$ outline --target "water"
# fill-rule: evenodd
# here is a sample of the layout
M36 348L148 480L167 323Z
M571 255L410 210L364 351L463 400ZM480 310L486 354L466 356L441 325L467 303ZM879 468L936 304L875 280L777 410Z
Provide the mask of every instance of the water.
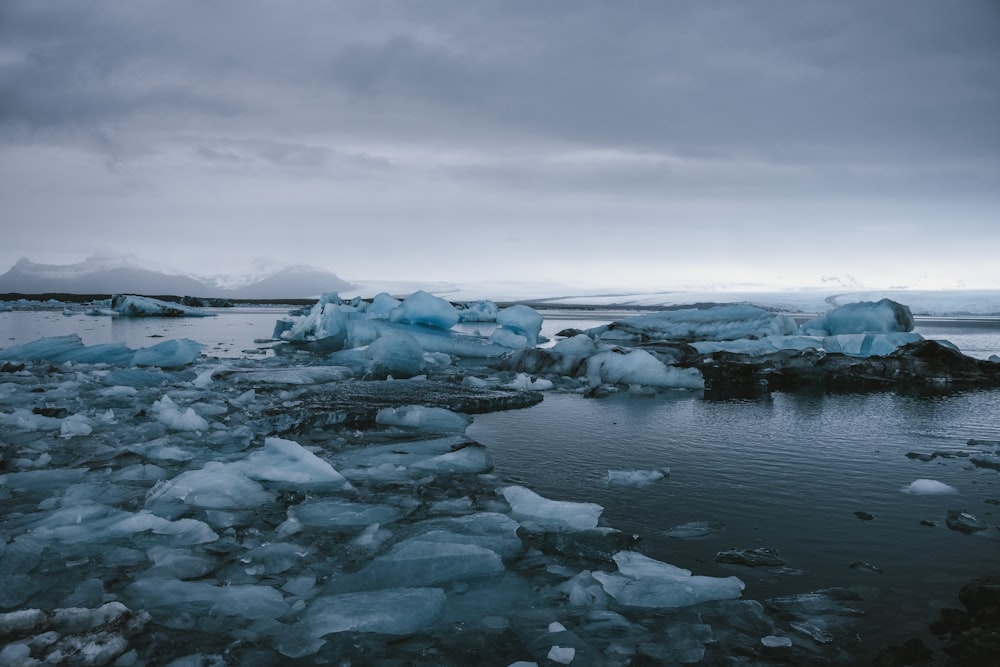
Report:
M1000 546L997 530L967 536L945 528L947 509L966 509L992 525L1000 522L1000 510L984 501L1000 499L1000 478L996 471L977 468L963 458L923 462L905 457L908 452L973 451L968 438L1000 440L1000 390L990 390L924 398L889 394L813 396L774 394L767 399L713 402L669 395L641 397L622 395L591 401L574 395L549 395L542 404L525 410L478 416L468 433L491 450L499 474L516 478L545 496L602 504L608 524L641 536L650 556L711 576L738 575L747 583L746 597L758 599L828 587L863 585L878 588L878 599L868 602L865 643L872 650L919 635L929 642L927 627L943 606L960 607L956 595L963 582L996 571ZM794 573L785 574L714 563L715 553L728 547L776 547ZM669 479L641 488L607 487L607 470L671 468ZM669 527L694 520L726 524L720 535L692 540L673 539L663 534ZM957 496L915 496L902 492L913 480L930 477L958 488ZM880 575L848 567L855 561L869 561L884 571ZM858 511L872 513L876 519L863 522L853 514ZM921 519L935 522L933 529L920 524Z
M926 629L941 607L960 607L956 591L969 580L997 570L1000 559L1000 533L996 528L966 536L944 526L948 509L965 509L994 527L1000 519L1000 485L1000 472L976 467L964 455L924 462L905 456L909 453L996 451L1000 446L968 446L968 439L1000 441L1000 389L925 396L884 393L824 395L774 393L755 400L708 401L688 392L664 392L654 396L615 395L598 401L554 392L534 408L477 416L468 434L489 448L499 476L524 484L548 498L601 503L606 524L640 536L647 555L709 576L737 575L747 583L745 597L758 599L834 586L867 586L872 592L860 605L866 612L860 646L862 654L873 655L880 648L916 636L936 650L940 644ZM53 311L0 313L0 348L48 336L79 333L87 344L123 342L134 348L155 344L161 338L189 337L206 344L208 356L252 358L269 354L268 346L253 341L268 338L285 308L216 309L217 317L198 319L136 319L63 315ZM921 319L917 331L929 338L948 338L979 359L1000 353L1000 319ZM715 563L715 554L725 548L758 546L776 547L787 563L786 569L755 569ZM544 336L568 327L588 328L634 312L545 311ZM607 487L607 470L670 468L669 478L641 488ZM666 536L665 530L691 520L724 523L721 533L686 541ZM902 491L918 478L936 479L957 488L957 495L916 497ZM865 560L883 570L879 574L849 566ZM875 519L861 521L854 512L869 512ZM489 325L466 325L488 331Z

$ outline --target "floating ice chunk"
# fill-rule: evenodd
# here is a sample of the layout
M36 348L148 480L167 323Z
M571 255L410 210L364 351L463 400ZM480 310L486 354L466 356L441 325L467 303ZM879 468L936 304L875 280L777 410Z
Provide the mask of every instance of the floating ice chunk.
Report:
M899 347L924 340L920 334L912 332L840 334L823 338L823 347L827 352L838 353L854 356L863 357L886 356L896 351Z
M405 586L430 586L458 580L491 576L504 572L505 568L499 555L490 549L473 544L463 543L427 541L415 537L397 543L386 553L377 557L361 571L331 581L328 587L330 591L345 592Z
M214 558L195 554L189 549L180 549L157 545L147 550L147 556L154 565L146 572L145 576L154 576L181 579L195 579L205 576L213 570L217 564Z
M406 332L389 332L370 343L366 356L373 362L375 371L381 374L391 375L398 378L409 378L423 373L425 369L423 350L415 336Z
M593 577L601 583L605 591L619 603L628 606L655 608L669 608L687 606L713 600L735 599L741 597L745 584L736 577L718 578L692 575L690 571L652 559L634 552L623 551L615 554L614 559L619 568L619 573L593 572Z
M799 329L792 319L754 306L739 304L712 304L704 307L679 308L646 315L626 318L603 326L590 329L589 333L605 340L639 342L657 340L670 340L686 342L704 340L715 341L792 334Z
M953 494L958 493L957 489L940 481L928 479L916 479L904 490L908 493L918 495L932 495Z
M384 292L376 295L373 299L371 304L368 309L368 312L388 317L392 311L402 303L400 300Z
M263 369L255 369L235 372L227 376L238 382L260 384L271 384L308 385L342 381L351 377L352 373L350 369L342 366L306 366L286 367Z
M911 332L914 327L914 321L909 307L886 298L876 302L860 302L847 304L829 311L820 316L809 321L802 325L802 330L807 333L818 335L834 335L879 332L883 333L894 332Z
M307 547L285 542L263 544L248 551L239 559L249 565L245 568L246 573L255 576L278 574L289 570L299 565L303 558L309 555L311 550Z
M254 452L240 462L231 465L251 479L289 482L299 484L329 484L338 489L348 489L352 488L347 479L326 462L293 441L275 437L267 437L263 450Z
M543 317L535 310L525 305L519 304L500 310L496 317L496 321L500 326L491 336L491 341L510 348L534 347L537 343L543 321Z
M76 414L78 415L72 415L64 419L60 428L60 436L64 438L69 438L79 436L85 436L90 435L93 431L93 427L91 421L84 415Z
M694 521L675 526L664 532L667 536L679 539L686 539L702 537L715 533L721 532L725 527L724 523L700 521Z
M393 588L381 591L348 593L317 598L312 602L301 620L275 641L275 648L284 655L291 658L303 657L316 652L323 644L322 637L330 634L344 632L368 632L392 635L405 635L413 633L442 617L447 601L444 591L438 588Z
M0 486L15 489L21 489L34 492L54 492L62 490L67 485L80 481L88 473L86 468L56 468L54 469L34 470L8 473L0 476Z
M396 323L374 320L373 323L380 335L385 335L390 331L405 332L413 336L418 342L423 351L429 353L444 353L465 358L490 358L499 357L510 352L509 348L494 344L482 337L458 333L430 326Z
M422 522L419 527L430 529L413 537L417 541L473 544L493 551L506 560L521 554L524 549L523 544L517 533L519 523L504 514L489 512L481 512L466 516Z
M550 649L547 655L547 658L552 661L561 664L570 664L574 660L576 651L575 647L565 647L553 645Z
M347 323L351 315L357 312L353 307L342 305L338 293L325 293L312 307L308 315L285 331L283 326L275 326L275 330L283 340L300 341L325 341L334 349L342 348L345 340Z
M19 408L10 413L0 413L0 424L10 429L16 429L25 431L52 430L60 430L62 426L62 420L37 414L23 408Z
M518 486L510 486L499 490L512 508L512 516L519 520L531 521L545 528L560 530L585 530L596 528L603 507L593 503L583 503L549 500L524 487Z
M611 351L601 352L589 358L587 364L587 374L590 387L596 387L604 383L638 385L666 388L704 389L704 380L699 370L694 368L685 368L669 367L644 350L633 350L626 354Z
M161 317L205 317L212 316L212 314L195 308L152 298L132 295L115 295L112 299L111 307L119 316L132 317L142 317L146 316Z
M259 483L250 479L235 467L217 462L208 462L202 469L184 472L171 480L158 484L151 489L146 500L147 506L152 506L171 501L180 501L188 505L211 509L231 509L252 508L273 500L274 494L265 490Z
M458 312L452 304L446 300L423 291L417 291L404 300L401 304L392 310L390 314L390 322L424 325L446 330L452 328L459 320Z
M376 424L409 428L417 430L441 433L456 432L463 433L471 422L468 417L443 408L410 405L397 408L386 408L379 410L376 416Z
M132 363L137 366L154 366L164 368L175 368L190 364L197 360L205 345L186 338L168 340L147 348L140 349L135 352Z
M502 385L505 388L521 391L546 391L554 388L554 383L548 379L542 378L532 379L527 373L518 373L516 377L511 381Z
M401 512L392 506L372 503L357 503L335 499L323 499L321 500L308 500L298 505L289 508L289 516L305 526L345 528L370 526L375 523L384 524L393 522L401 516Z
M493 322L497 320L499 309L495 302L486 300L474 301L465 303L458 309L459 319L463 322Z
M206 582L192 582L166 577L149 577L137 580L125 588L125 596L141 607L162 618L175 615L198 616L208 614L223 616L234 616L249 619L272 619L280 617L289 611L289 607L279 591L268 586L254 585L234 585L221 586Z
M787 637L783 637L772 635L761 637L760 643L764 646L770 648L777 648L790 647L794 644L791 639Z
M607 474L607 484L610 486L646 486L669 476L669 469L654 469L650 470L621 470L615 471L609 470Z
M453 451L413 463L410 467L414 469L439 473L480 473L487 472L493 469L493 461L486 448L476 444L470 444Z
M188 407L182 411L167 394L160 399L154 402L152 406L152 411L157 420L172 430L181 431L202 431L208 429L208 421L196 414L192 408Z

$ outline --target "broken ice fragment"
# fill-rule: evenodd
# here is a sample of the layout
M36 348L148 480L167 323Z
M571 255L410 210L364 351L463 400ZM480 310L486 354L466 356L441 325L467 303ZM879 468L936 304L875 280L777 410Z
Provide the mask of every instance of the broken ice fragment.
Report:
M947 515L946 522L949 529L968 534L988 529L988 525L973 515L963 510L949 510Z
M543 527L558 530L585 530L597 527L599 518L603 510L602 506L592 503L583 503L549 500L524 487L511 485L500 490L510 505L514 519L533 522Z
M635 552L623 551L613 556L618 567L619 573L593 572L592 576L601 583L606 592L621 604L638 607L665 608L682 607L712 600L723 600L740 598L745 584L736 577L719 578L693 575L690 571L646 557Z

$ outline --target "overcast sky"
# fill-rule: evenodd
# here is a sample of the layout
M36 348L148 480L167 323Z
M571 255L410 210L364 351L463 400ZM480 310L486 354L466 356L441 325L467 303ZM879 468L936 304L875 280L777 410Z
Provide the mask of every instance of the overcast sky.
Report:
M126 252L175 269L205 274L243 271L257 258L325 267L348 279L531 280L662 289L707 282L818 284L824 276L852 276L869 287L912 284L925 274L972 286L1000 287L1000 3L995 0L788 0L564 2L452 0L447 2L209 1L64 2L4 0L0 6L0 272L24 255L39 263L75 263L96 252Z

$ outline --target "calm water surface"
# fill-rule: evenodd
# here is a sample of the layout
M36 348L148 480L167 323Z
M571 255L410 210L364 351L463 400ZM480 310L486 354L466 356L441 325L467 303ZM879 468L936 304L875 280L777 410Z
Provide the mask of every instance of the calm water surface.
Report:
M551 498L601 503L607 524L642 537L647 554L704 575L739 575L747 584L746 597L758 599L834 586L872 586L863 641L872 650L919 635L933 648L927 626L944 606L957 607L957 589L970 579L1000 570L1000 533L995 528L968 536L944 527L948 509L965 509L992 525L1000 523L1000 510L986 501L1000 499L1000 475L994 470L976 468L966 458L938 459L925 463L905 457L908 452L975 451L965 443L971 438L1000 440L1000 391L992 390L933 397L909 397L889 394L805 396L774 393L767 399L714 402L683 395L647 397L622 395L596 400L555 393L531 409L477 416L469 434L490 448L500 475L510 477ZM730 547L775 547L786 561L788 570L715 564L716 552ZM606 487L607 470L670 468L670 478L642 488ZM667 537L663 531L691 520L725 523L721 534L685 541ZM903 492L911 482L922 477L936 479L957 488L958 495L914 496ZM882 570L881 574L849 567L856 561L869 561ZM855 511L871 512L876 519L862 522Z

